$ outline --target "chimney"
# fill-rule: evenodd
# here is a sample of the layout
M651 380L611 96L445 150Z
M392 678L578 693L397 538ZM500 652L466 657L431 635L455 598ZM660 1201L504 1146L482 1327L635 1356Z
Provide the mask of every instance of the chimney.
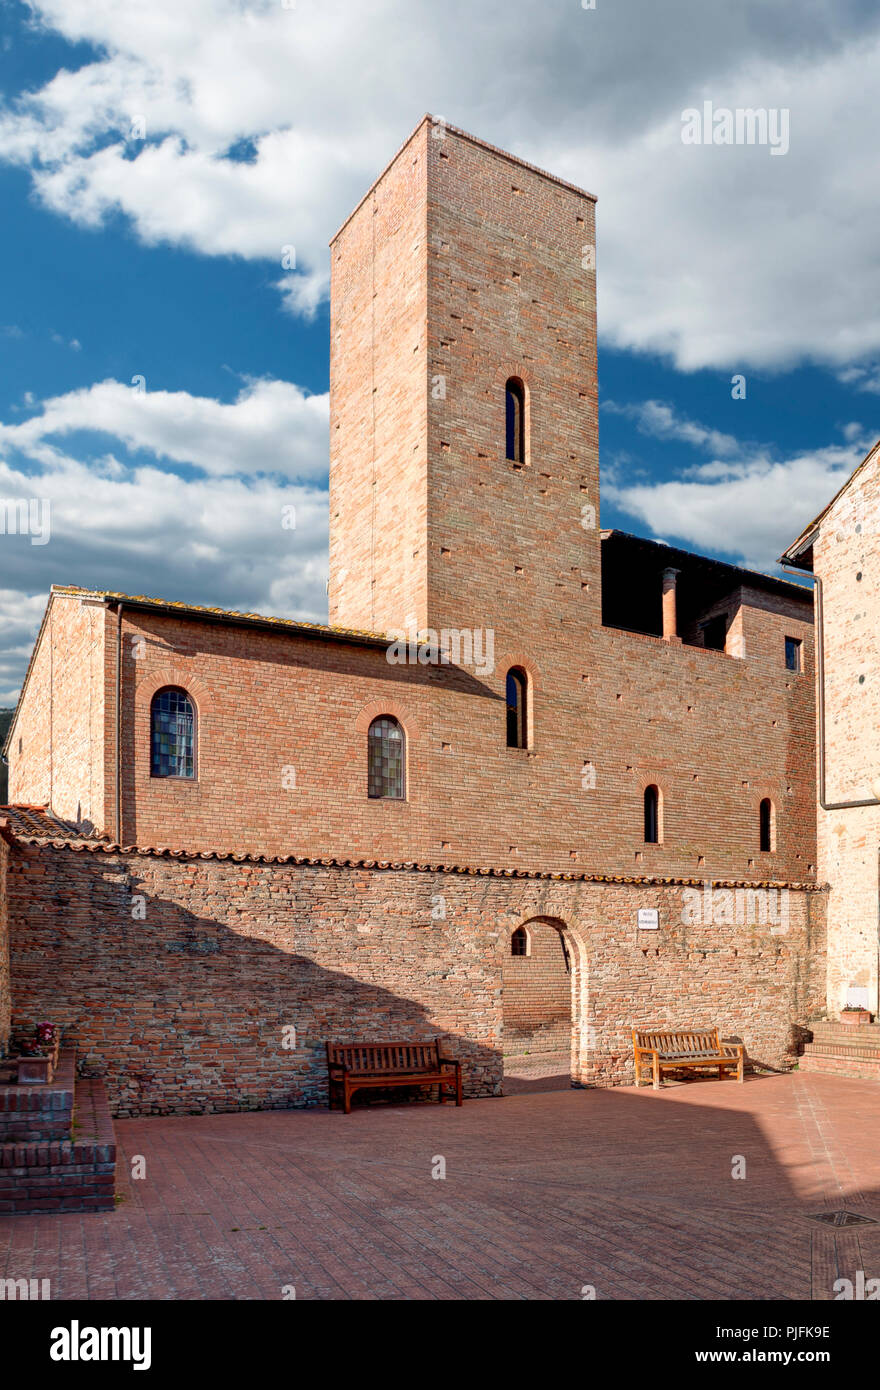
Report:
M676 583L680 570L669 567L663 570L662 583L662 617L663 639L667 641L680 641L677 630Z

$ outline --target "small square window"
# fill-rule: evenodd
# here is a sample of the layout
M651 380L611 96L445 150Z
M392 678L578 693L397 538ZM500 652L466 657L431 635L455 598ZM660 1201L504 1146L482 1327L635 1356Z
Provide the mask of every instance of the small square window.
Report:
M786 636L785 641L785 661L786 669L790 671L800 672L802 669L802 640Z

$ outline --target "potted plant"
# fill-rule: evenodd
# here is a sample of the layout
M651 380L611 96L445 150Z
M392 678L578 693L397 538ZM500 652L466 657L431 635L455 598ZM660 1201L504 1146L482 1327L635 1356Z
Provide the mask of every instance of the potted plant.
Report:
M17 1084L51 1084L57 1064L60 1046L60 1031L57 1025L46 1022L36 1025L33 1035L20 1041L18 1046L17 1069Z
M859 1005L848 1004L840 1011L840 1021L849 1026L860 1026L870 1024L872 1016L869 1010Z

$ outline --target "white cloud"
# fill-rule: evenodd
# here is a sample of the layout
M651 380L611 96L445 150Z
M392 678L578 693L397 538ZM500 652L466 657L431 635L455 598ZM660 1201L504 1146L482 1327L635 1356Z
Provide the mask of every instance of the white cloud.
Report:
M57 453L35 476L32 470L0 462L0 498L48 498L52 531L48 545L31 545L27 535L0 535L0 704L15 700L50 584L66 583L326 622L327 491L310 484L287 484L276 479L207 478L185 479L154 467L130 468L112 455L84 462ZM284 525L285 508L295 507L296 529ZM29 589L22 593L21 577L26 567Z
M678 415L672 407L658 400L651 400L640 403L621 405L610 400L602 401L602 409L609 413L623 415L634 420L640 433L658 439L684 442L693 447L705 448L724 457L741 453L741 444L733 437Z
M147 450L160 459L192 465L212 475L269 473L309 479L321 478L327 472L328 395L310 395L291 383L275 380L250 381L231 405L185 392L152 391L109 380L44 401L42 412L17 425L0 425L0 449L18 448L38 460L51 460L54 440L82 430L110 434L132 450Z
M837 374L838 380L843 384L851 386L857 391L874 394L880 394L880 364L867 364L860 366L856 365L840 370Z
M880 321L870 308L880 296L880 264L876 257L878 15L872 8L819 0L786 13L759 0L674 0L582 9L574 3L537 8L525 0L376 1L354 5L338 0L301 0L290 10L275 0L156 0L137 8L100 0L30 0L38 23L100 46L104 55L76 72L64 72L7 110L0 123L0 154L31 169L37 195L56 212L90 226L119 208L147 243L169 242L209 254L279 260L283 245L296 244L298 274L278 281L286 308L309 314L326 287L327 240L426 108L599 193L599 328L617 346L667 354L681 367L780 367L806 360L841 366L859 363L880 351ZM681 144L681 112L707 98L717 106L787 107L791 118L791 152L773 159L766 147L694 147ZM253 158L243 162L225 156L241 140L251 141ZM143 117L147 140L130 140L132 119Z
M700 552L730 556L754 569L771 571L799 530L818 514L861 461L866 449L862 442L829 446L775 460L768 451L743 450L741 459L714 460L682 470L677 479L655 482L603 480L603 502L611 502L649 528L654 537L673 537Z
M324 269L305 273L287 275L276 282L276 288L281 292L283 306L291 313L309 319L313 318L319 305L329 292L329 272Z
M327 530L327 400L282 381L249 381L231 404L178 392L138 392L116 381L107 381L45 401L41 412L18 424L0 424L0 502L40 498L40 521L49 507L48 543L38 543L11 524L0 541L0 703L14 701L50 584L69 583L326 622ZM91 447L83 458L64 451L61 443L82 447L81 431ZM102 455L94 452L93 434L105 435L113 450ZM28 591L22 592L22 574L27 573Z
M37 630L45 607L46 596L29 594L18 588L0 588L0 706L11 707L16 703L21 679L28 662ZM0 537L0 547L5 542Z

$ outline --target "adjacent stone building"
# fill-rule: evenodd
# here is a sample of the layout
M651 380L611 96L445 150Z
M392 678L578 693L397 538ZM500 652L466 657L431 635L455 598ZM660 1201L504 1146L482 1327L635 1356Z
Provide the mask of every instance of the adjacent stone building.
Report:
M880 722L880 443L876 445L825 509L787 550L782 560L815 575L821 659L817 673L818 747L818 861L820 878L829 884L827 1007L833 1013L853 1003L880 1014L878 995L878 923L880 919L880 744L876 735ZM880 1050L880 1037L871 1040ZM880 1074L880 1061L872 1068Z
M632 1026L718 1026L765 1066L791 1066L805 1023L824 1007L824 894L816 874L812 598L809 588L599 527L594 200L588 193L426 116L332 241L329 625L322 626L71 586L54 586L6 745L11 789L2 848L14 1026L54 1012L107 1083L119 1113L317 1103L325 1099L324 1040L444 1035L463 1061L469 1094L498 1092L508 1059L565 1058L576 1083L611 1084L630 1079Z

